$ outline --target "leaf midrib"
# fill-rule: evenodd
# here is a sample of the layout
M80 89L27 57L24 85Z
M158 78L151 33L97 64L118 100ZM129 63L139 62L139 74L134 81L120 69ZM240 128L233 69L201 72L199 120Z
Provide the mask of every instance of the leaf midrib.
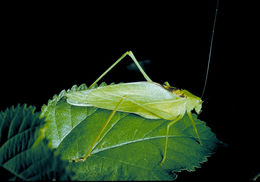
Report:
M12 141L17 139L17 137L21 137L22 135L22 137L27 133L32 132L41 126L42 125L37 125L31 128L28 128L19 133L16 134L9 138L0 146L0 150L2 150L6 145L8 146L11 141L12 143Z
M126 145L134 143L141 142L148 140L153 140L163 138L165 138L165 136L157 136L153 137L149 137L138 139L137 139L130 141L124 142L119 144L113 145L112 146L100 149L95 149L90 153L92 154L96 154L100 152L112 149ZM195 137L183 135L172 135L167 137L172 138L193 138Z

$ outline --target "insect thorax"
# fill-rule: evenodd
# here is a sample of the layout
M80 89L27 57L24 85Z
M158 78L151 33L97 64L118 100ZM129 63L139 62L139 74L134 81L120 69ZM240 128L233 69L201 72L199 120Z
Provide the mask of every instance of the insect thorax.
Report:
M162 86L167 90L176 95L182 98L186 98L187 100L186 109L187 111L191 111L191 110L195 109L196 113L200 114L202 106L202 102L201 98L196 96L188 91L184 89L181 89L171 86L170 85L168 82L165 82Z

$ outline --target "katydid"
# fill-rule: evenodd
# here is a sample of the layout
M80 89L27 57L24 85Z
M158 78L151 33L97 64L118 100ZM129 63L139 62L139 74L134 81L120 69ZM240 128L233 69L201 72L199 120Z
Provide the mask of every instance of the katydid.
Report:
M167 81L162 85L152 81L139 64L134 55L130 50L124 54L111 66L86 90L66 94L67 102L72 105L79 106L93 106L99 108L107 109L112 111L105 123L85 155L79 159L75 159L76 162L86 160L90 155L96 144L100 138L104 130L114 115L116 111L132 113L136 114L148 119L162 119L169 120L166 130L164 150L162 159L160 163L162 165L165 161L167 157L167 153L169 129L173 125L183 117L186 112L192 124L195 133L200 144L202 145L202 143L194 121L192 117L191 112L193 109L198 115L201 111L202 105L202 99L183 89L178 89L171 86ZM130 56L146 80L146 81L126 83L111 85L95 88L91 88L126 56ZM206 77L202 94L203 97L206 86L211 55L212 46L219 1L217 0L217 3L214 21L210 46L209 56Z
M170 86L168 82L165 82L163 86L152 81L149 77L143 70L136 59L134 55L130 50L124 54L106 71L91 85L89 89L66 94L67 102L72 105L81 106L92 106L105 109L112 110L111 114L100 131L86 155L79 159L75 160L76 161L85 160L90 154L96 143L99 139L103 131L117 110L118 111L133 113L149 119L160 119L171 120L167 125L163 158L160 164L163 164L166 158L167 154L168 138L170 126L171 126L183 117L186 112L189 117L200 144L202 144L200 137L193 119L191 113L194 108L199 115L202 105L202 100L188 91L175 88ZM131 57L147 81L124 83L100 87L91 89L100 79L127 55Z

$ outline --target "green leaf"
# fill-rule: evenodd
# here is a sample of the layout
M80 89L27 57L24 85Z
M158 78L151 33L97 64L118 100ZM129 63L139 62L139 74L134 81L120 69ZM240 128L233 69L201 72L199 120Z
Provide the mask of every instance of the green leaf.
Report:
M1 171L4 171L5 177L10 180L66 180L70 179L70 174L66 168L68 161L61 161L61 156L55 152L50 150L50 149L47 145L47 141L43 140L39 141L37 145L33 147L34 142L39 136L39 131L45 123L43 119L39 119L40 113L36 112L35 114L35 107L23 105L22 106L18 105L17 107L11 107L10 109L6 109L5 112L0 112L0 167Z
M170 121L159 119L155 120L147 119L134 114L119 112L116 113L106 128L92 151L90 156L83 162L71 162L70 166L76 174L75 180L174 180L177 176L175 173L183 170L192 171L200 167L200 163L207 161L207 157L211 155L215 148L218 141L214 133L206 126L204 122L197 119L197 115L193 114L194 120L202 141L203 145L199 144L188 116L186 115L174 125L170 129L169 141L166 161L162 166L160 165L163 155L165 142L166 126ZM59 95L55 95L53 99L48 101L48 105L43 105L42 110L41 117L46 117L46 121L48 122L48 126L45 131L45 135L50 141L50 145L58 150L64 158L70 161L81 157L85 155L111 112L111 111L103 109L91 107L82 107L69 105L66 101L65 97L66 91L62 91ZM86 84L79 87L75 86L66 92L72 92L87 89Z

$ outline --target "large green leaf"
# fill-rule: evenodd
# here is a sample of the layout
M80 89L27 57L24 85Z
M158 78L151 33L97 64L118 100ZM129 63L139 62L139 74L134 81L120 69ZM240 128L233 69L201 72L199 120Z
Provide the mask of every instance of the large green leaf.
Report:
M18 105L17 107L11 107L10 109L6 109L5 112L0 112L0 169L4 174L1 175L1 180L5 177L9 180L66 180L70 179L70 174L66 166L68 162L61 160L60 156L49 149L46 140L42 140L38 142L38 145L34 145L35 141L39 136L39 132L40 128L45 124L44 120L39 118L40 113L35 112L35 107L23 105L23 106Z
M190 121L187 115L170 128L169 142L166 161L162 166L160 165L163 155L165 140L166 127L169 121L160 119L155 120L147 119L134 114L119 112L116 113L106 128L92 151L90 156L83 162L70 162L70 166L76 174L75 180L170 180L175 179L177 175L173 172L178 172L182 170L194 171L196 167L200 167L200 163L207 161L207 157L211 155L218 141L214 133L207 127L203 121L198 120L195 114L193 116L202 141L203 145L199 144ZM63 157L70 161L74 159L82 157L86 153L111 112L112 111L91 107L82 107L69 105L65 100L66 91L62 91L59 95L55 95L53 99L49 100L48 104L43 106L41 116L46 118L48 125L45 131L45 135L50 141L51 146L61 152ZM84 84L79 87L75 86L66 92L73 92L79 90L88 89Z

